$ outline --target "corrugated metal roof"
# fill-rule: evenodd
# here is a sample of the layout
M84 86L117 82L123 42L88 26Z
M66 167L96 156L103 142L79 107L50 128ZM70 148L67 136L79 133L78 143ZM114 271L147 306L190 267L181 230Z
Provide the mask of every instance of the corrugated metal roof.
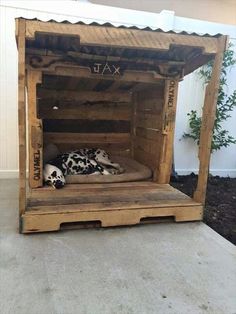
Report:
M102 27L110 27L126 29L132 29L148 31L157 32L167 33L176 34L204 37L212 37L217 38L223 35L219 33L214 35L211 35L207 33L203 34L198 34L200 33L182 31L178 32L173 30L167 31L165 31L160 28L158 28L154 29L150 27L146 27L142 28L134 25L132 26L120 25L118 26L114 24L108 22L102 23L95 22L95 21L90 23L86 23L82 21L78 21L73 23L67 20L60 21L60 22L53 19L48 20L46 21L35 18L31 19L22 17L20 17L26 20L36 21L43 22L49 22L61 24L61 23L66 24L74 24L86 25Z

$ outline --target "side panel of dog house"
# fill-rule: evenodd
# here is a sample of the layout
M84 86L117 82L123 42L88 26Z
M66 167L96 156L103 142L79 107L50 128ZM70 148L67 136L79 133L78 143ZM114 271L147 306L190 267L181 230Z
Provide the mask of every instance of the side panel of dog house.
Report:
M133 157L138 161L146 165L151 168L153 172L154 178L156 177L156 172L159 165L159 158L161 149L160 147L161 143L162 121L163 110L164 100L164 91L165 81L160 79L156 84L153 84L149 87L142 91L135 93L133 97L134 101L134 108L133 137L132 135L133 143Z

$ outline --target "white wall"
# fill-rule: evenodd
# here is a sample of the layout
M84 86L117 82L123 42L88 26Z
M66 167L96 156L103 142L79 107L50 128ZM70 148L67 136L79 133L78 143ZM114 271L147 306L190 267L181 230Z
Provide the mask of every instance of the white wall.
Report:
M42 20L54 19L59 21L66 20L73 22L80 20L87 22L95 21L103 23L107 21L117 25L136 25L140 27L148 26L154 28L161 28L166 31L172 29L176 31L183 31L214 34L218 33L230 35L231 41L235 44L234 49L236 49L236 27L232 26L207 22L180 17L176 17L173 12L169 11L158 14L109 7L74 1L2 1L0 3L0 177L16 177L18 173L18 149L17 126L17 52L15 40L15 25L14 18L21 16L27 18L32 18L36 17ZM175 143L175 162L176 168L179 173L189 173L198 169L197 148L190 140L181 140L183 134L187 129L187 113L192 109L196 109L200 111L203 104L204 90L203 84L198 74L195 72L186 77L184 81L180 83L177 117ZM236 177L236 144L217 152L212 156L211 169L211 173L226 176L228 175ZM225 126L230 132L232 136L236 137L236 109L232 114L232 118L228 120ZM229 94L236 88L236 67L228 74L229 82Z

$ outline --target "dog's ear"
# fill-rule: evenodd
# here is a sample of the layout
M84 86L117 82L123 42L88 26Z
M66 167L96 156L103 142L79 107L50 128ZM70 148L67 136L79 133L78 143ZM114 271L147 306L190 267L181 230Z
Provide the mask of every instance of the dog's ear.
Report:
M49 165L50 164L56 167L62 171L63 174L65 170L64 169L62 165L63 165L63 160L62 156L58 155L60 156L57 156L56 158L51 161L49 161Z
M55 144L51 143L47 145L44 148L43 153L43 157L44 163L47 163L48 161L53 159L57 157L60 153L58 148Z

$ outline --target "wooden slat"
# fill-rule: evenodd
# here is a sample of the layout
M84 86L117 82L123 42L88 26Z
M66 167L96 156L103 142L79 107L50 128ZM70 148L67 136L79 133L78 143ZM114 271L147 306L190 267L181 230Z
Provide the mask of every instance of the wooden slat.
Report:
M194 200L195 200L204 204L206 196L207 181L209 170L210 159L211 151L211 145L213 129L214 125L216 108L218 95L218 91L220 82L220 76L223 58L223 54L226 48L228 38L226 36L219 38L218 52L215 59L212 71L211 79L206 89L203 109L201 129L200 133L199 156L200 165L199 166L199 173L197 186L196 190L194 194Z
M98 147L105 150L109 153L116 155L123 156L130 156L130 133L44 133L44 141L45 145L52 143L56 144L58 148L61 152L65 152L82 148L91 148Z
M117 106L111 103L109 104L86 104L82 105L72 104L71 103L67 104L62 104L61 100L57 107L59 109L52 109L56 106L52 104L47 105L40 101L39 108L39 118L44 119L77 119L100 120L130 120L131 116L131 109L130 105L121 103Z
M29 143L28 147L29 151L29 184L31 188L38 187L42 186L43 182L43 155L42 151L43 143L42 120L37 118L37 107L36 100L37 102L36 93L36 85L41 82L41 72L37 71L27 71L27 79L28 101L28 123Z
M108 55L104 53L97 54L81 52L81 51L67 51L67 56L72 58L75 60L91 60L99 62L107 62L111 63L116 62L114 63L121 62L127 64L139 64L152 66L156 66L158 65L163 67L174 66L182 66L186 63L182 61L176 61L160 60L156 58L154 60L146 57L134 56L131 58L126 57L122 55L117 56L113 55ZM62 54L60 50L55 50L52 48L47 46L47 48L43 48L27 47L26 52L27 56L36 56L34 55L43 56L48 56L61 58ZM37 34L35 39L42 41L43 37ZM63 37L64 36L57 36L57 42ZM110 90L114 90L113 85ZM52 38L56 36L52 35L54 36L50 38ZM191 51L193 49L190 47ZM186 47L183 49L186 50Z
M60 152L66 152L82 148L99 148L103 149L109 153L113 153L114 155L123 156L129 156L130 147L130 143L111 143L98 142L94 143L58 143L57 146Z
M83 183L77 184L68 184L63 187L63 189L56 190L49 186L44 186L40 188L30 189L28 192L28 196L29 198L33 197L37 197L36 198L42 194L46 197L51 195L51 193L64 195L71 191L76 191L76 193L78 193L83 190L86 191L92 191L95 193L105 189L114 190L118 191L122 189L134 189L132 188L139 189L156 189L160 190L167 189L171 190L170 189L174 188L168 185L164 184L158 184L154 182L148 181L137 181L133 182L110 183L99 183L81 184ZM175 191L179 191L177 190L175 189Z
M88 204L96 203L101 203L104 205L104 209L109 206L112 201L113 204L118 202L123 203L128 203L134 208L143 207L146 205L153 206L157 207L157 204L163 204L164 200L166 206L176 204L174 205L178 205L179 199L184 205L189 205L194 203L191 199L185 198L181 195L166 192L162 192L156 193L152 191L147 191L139 190L137 194L136 190L133 191L113 191L99 192L99 194L94 194L94 192L89 192L85 191L83 194L82 192L77 195L74 193L70 193L69 195L65 195L61 196L55 195L45 199L43 194L41 198L33 199L28 200L28 207L57 205L76 204L84 204L85 207L87 203Z
M51 142L55 144L64 143L71 143L75 144L82 143L94 143L92 144L101 143L125 143L129 144L130 142L130 134L128 133L44 133L44 142L46 143Z
M82 78L93 79L100 79L105 81L107 80L111 81L111 80L115 81L124 82L148 83L159 84L160 79L163 79L163 76L154 71L139 72L137 71L125 71L122 76L114 75L115 76L109 75L95 74L91 73L90 69L85 67L68 65L66 67L64 63L60 63L54 67L46 69L44 68L40 68L45 74L50 75L54 75L61 76Z
M121 92L123 91L115 92L117 91L111 92L105 92L85 91L63 90L54 90L48 89L45 87L39 87L37 91L38 95L36 95L40 98L59 99L62 101L64 100L79 101L83 102L85 101L92 102L96 101L97 102L102 101L107 102L130 102L131 100L131 94L127 92Z
M136 127L147 128L155 129L157 130L161 128L161 121L160 116L156 114L146 113L138 113L137 111L136 118Z
M174 188L168 185L137 185L135 182L130 189L120 184L119 188L110 186L106 187L95 187L91 188L89 184L87 188L80 189L78 185L78 189L64 189L58 190L52 189L45 189L41 192L41 188L32 190L30 196L28 199L28 206L33 206L73 204L81 204L102 203L104 206L104 210L111 205L109 203L127 203L125 202L133 203L133 208L142 206L146 204L152 205L159 204L164 200L166 201L166 205L171 204L179 200L184 201L187 205L195 203L191 198ZM133 201L135 197L135 202Z
M25 20L19 19L16 24L17 28L18 50L18 121L19 143L19 214L21 215L25 212L26 204L26 119L25 96L25 38Z
M66 55L62 56L44 55L36 56L38 55L31 55L27 54L26 59L27 66L31 69L38 69L42 71L52 72L58 67L74 67L80 66L81 68L86 67L90 68L96 61L91 54L91 59L83 58L77 54L76 57L72 57L72 54L68 51ZM121 76L122 77L124 73L128 73L134 71L138 74L138 73L153 72L155 77L165 78L169 77L180 78L182 77L184 62L179 62L174 61L175 65L175 70L173 74L169 74L168 69L172 67L171 63L160 61L161 60L149 64L140 62L141 61L136 62L131 57L128 62L123 60L120 60L114 64L119 66L119 68L122 63L122 68L121 73L117 75L113 75L112 70L109 75L107 74L110 78L113 78ZM51 36L50 38L55 40L54 49L63 50L59 47L60 45L60 41L59 37L55 36ZM104 56L104 60L100 62L96 62L101 65L99 66L103 66L108 62L109 56L108 58ZM103 73L96 73L92 72L97 75L95 76L103 78ZM48 41L46 46L50 49L54 48L50 47ZM46 38L42 37L39 39L42 40Z
M158 167L156 174L156 179L158 183L169 183L171 173L173 153L174 136L175 120L177 100L178 86L178 81L172 80L166 80L164 106L162 118L162 139L160 142L161 151L160 149L160 159Z
M142 150L135 147L134 154L134 159L143 164L147 166L153 170L155 170L157 165L157 156L146 152Z
M114 121L100 120L77 120L63 119L59 120L49 119L43 119L43 126L44 132L55 132L70 133L68 132L75 133L128 133L130 130L130 125L129 121L120 121L112 120Z
M156 155L156 160L157 158L159 142L158 139L155 141L143 137L137 136L136 136L134 140L135 142L135 149L142 150L149 154Z
M161 79L160 81L159 79L159 84L155 86L156 85L152 86L151 85L147 86L145 90L139 91L138 90L137 95L139 102L139 104L145 106L146 103L153 102L157 102L157 103L162 100L163 101L164 96L164 92L165 80Z
M158 140L160 136L160 131L155 129L146 128L142 128L138 127L136 129L136 134L138 137L142 137L150 140L157 141L158 141ZM153 144L156 145L158 144Z
M158 98L156 99L148 98L149 97L147 93L147 98L145 101L139 101L137 107L137 112L144 113L146 113L160 115L163 107L163 99Z
M55 213L60 214L66 213L81 212L93 212L98 211L103 212L107 211L110 212L114 210L123 210L127 208L134 211L141 208L161 208L165 207L167 208L171 208L175 206L185 208L191 206L196 206L201 207L201 205L194 202L190 200L170 200L164 204L163 199L155 202L151 201L135 202L114 202L106 204L100 203L73 204L51 205L41 205L35 206L30 204L26 213L29 213L33 215L43 215L46 213L51 214Z

